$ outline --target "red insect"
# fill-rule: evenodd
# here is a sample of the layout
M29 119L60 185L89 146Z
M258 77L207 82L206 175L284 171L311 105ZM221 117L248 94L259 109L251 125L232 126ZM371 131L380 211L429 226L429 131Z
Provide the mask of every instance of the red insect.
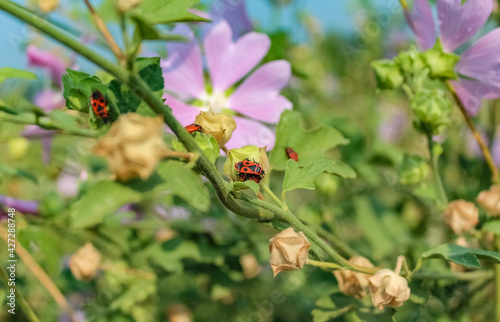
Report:
M102 119L105 124L110 123L111 121L109 114L107 103L106 99L100 91L97 90L92 93L91 99L91 103L93 110L96 115Z
M289 158L298 162L298 156L297 152L295 152L292 148L288 147L286 148L286 152Z
M255 181L255 182L259 183L265 174L265 172L262 168L259 163L255 162L246 159L236 163L235 168L238 172L238 178L244 181L249 180Z
M185 129L190 133L194 133L196 132L203 133L204 131L201 125L197 124L192 124L185 126Z

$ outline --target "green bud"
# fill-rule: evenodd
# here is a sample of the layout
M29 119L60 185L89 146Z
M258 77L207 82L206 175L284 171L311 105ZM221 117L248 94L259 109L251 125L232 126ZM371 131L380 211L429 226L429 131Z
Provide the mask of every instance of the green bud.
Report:
M398 65L394 61L385 59L387 60L383 60L373 61L371 65L374 69L378 88L381 89L395 89L402 85L404 77Z
M444 91L439 89L427 90L429 89L422 89L415 94L411 101L411 107L420 122L416 124L417 129L424 132L432 131L433 135L441 134L449 123L449 115L452 109L451 103L446 96Z
M265 173L269 172L269 161L267 156L265 147L260 148L254 145L250 145L239 149L230 149L226 161L223 167L223 171L231 180L235 181L239 181L238 172L235 168L235 166L237 163L246 159L253 162L259 163Z
M394 58L394 62L399 65L400 69L402 70L404 74L412 74L410 75L416 74L424 70L427 66L426 62L423 56L423 53L419 51L413 46L410 50L402 52L396 57Z
M457 75L455 71L455 67L460 58L459 56L453 53L449 53L444 51L440 40L438 40L435 46L429 50L423 53L423 57L430 71L430 76L434 78L457 79Z
M63 198L57 193L53 191L50 191L44 195L41 201L39 208L40 211L43 216L51 216L56 215L62 212L63 211L65 206Z
M196 132L193 136L193 138L203 152L213 164L219 156L220 154L220 148L218 144L216 139L212 136L208 134L200 133ZM177 140L172 140L172 148L176 151L183 152L187 152L183 144Z
M429 172L429 167L426 161L421 157L414 155L410 155L406 154L401 164L399 165L398 170L399 180L401 184L406 185L410 185L417 184L423 181L427 176Z

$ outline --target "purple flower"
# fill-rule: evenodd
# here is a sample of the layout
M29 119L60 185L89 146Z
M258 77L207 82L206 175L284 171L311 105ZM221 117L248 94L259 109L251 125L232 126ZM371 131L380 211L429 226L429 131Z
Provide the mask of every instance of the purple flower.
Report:
M247 14L244 0L221 0L217 1L214 1L211 7L210 16L213 21L218 22L224 20L228 22L231 27L233 31L233 36L236 37L253 30L253 25Z
M237 127L226 147L237 148L250 144L272 148L275 139L273 131L261 122L273 124L277 123L283 110L292 108L292 103L280 94L281 89L285 87L291 78L291 65L286 61L280 60L267 63L257 69L249 76L228 96L226 92L246 75L263 59L270 47L270 40L267 35L254 32L248 33L233 42L231 28L227 22L221 21L208 32L203 40L207 65L211 78L210 92L205 88L201 50L189 28L183 25L177 26L174 31L190 39L190 43L171 43L167 44L168 59L162 61L166 92L164 96L167 104L171 107L175 117L184 125L191 124L200 111L227 112L235 115ZM183 102L191 102L195 105L189 105Z
M0 195L0 205L2 205L7 208L13 208L22 213L27 214L39 214L38 210L39 202L37 201L28 201L17 199L11 197Z
M45 112L49 112L56 109L63 109L65 105L65 102L62 91L44 90L37 93L34 97L34 104L42 108Z
M62 87L62 82L61 77L66 71L66 63L55 55L48 52L43 51L32 45L29 45L27 49L28 64L32 66L41 67L47 69L54 83L55 83Z
M481 38L460 55L461 59L456 66L456 73L467 77L452 82L460 99L470 114L475 116L481 105L481 99L500 98L500 28L497 28ZM493 0L469 0L462 4L462 0L438 0L436 1L441 42L445 51L452 52L472 38L483 26L487 20L493 8ZM431 8L427 0L415 0L412 12L405 12L405 17L409 25L416 35L417 42L422 49L427 50L433 46L437 37Z

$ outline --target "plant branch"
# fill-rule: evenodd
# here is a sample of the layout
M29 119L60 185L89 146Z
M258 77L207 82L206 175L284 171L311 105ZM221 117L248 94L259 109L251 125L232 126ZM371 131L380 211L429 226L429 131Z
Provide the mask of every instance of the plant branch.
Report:
M251 204L268 210L280 217L289 224L296 229L303 232L309 239L321 248L341 266L347 269L357 271L364 273L372 274L376 272L376 269L367 268L351 264L344 258L340 255L324 241L312 230L304 224L289 211L277 207L255 198L253 198L244 194L241 194L241 198Z
M318 261L310 259L307 259L305 263L307 265L315 266L318 267L326 269L339 270L343 270L344 268L344 267L338 264L334 263Z
M106 25L102 19L95 10L89 1L90 0L84 0L85 3L93 19L102 35L110 47L111 50L120 63L126 63L126 57L119 46L117 44Z
M443 206L446 206L448 203L448 199L444 187L439 169L438 158L439 158L435 153L434 149L435 145L432 134L430 130L426 129L426 133L428 142L428 146L430 155L430 164L432 169L436 187L438 191L439 198Z
M92 130L75 128L69 130L60 128L57 124L53 123L49 117L37 117L36 115L29 113L23 113L14 115L3 112L0 112L0 122L7 122L19 124L32 125L37 125L44 129L49 130L54 130L58 131L63 134L79 136L91 138L97 138L97 132Z
M487 145L484 141L481 135L477 130L474 123L457 94L455 89L449 80L445 82L456 103L465 119L465 120L475 139L479 146L490 169L492 176L492 180L495 184L498 179L498 170L494 162L490 151Z

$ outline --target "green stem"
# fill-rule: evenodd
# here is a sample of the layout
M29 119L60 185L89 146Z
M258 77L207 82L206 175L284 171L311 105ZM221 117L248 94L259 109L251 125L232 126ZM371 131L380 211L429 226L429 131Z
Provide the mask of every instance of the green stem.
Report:
M135 50L131 49L131 44L127 29L126 18L126 13L121 12L119 13L120 27L124 44L124 49L126 61L127 69L132 72L134 67L133 62L133 58L135 54Z
M307 259L305 263L306 264L308 265L315 266L326 269L340 270L344 269L344 267L340 265L335 263L318 261L310 259Z
M173 116L170 109L155 95L144 81L140 77L135 74L130 74L119 66L109 61L100 55L93 49L83 44L78 40L36 14L25 8L13 2L0 0L0 9L36 28L45 34L66 46L95 64L117 78L121 82L127 85L152 108L155 112L163 117L166 123L184 145L189 152L198 153L200 156L197 161L198 166L213 185L219 198L226 207L233 212L245 217L262 220L268 220L272 218L261 213L257 208L244 205L236 202L224 184L224 180L219 173L216 168L202 152L191 136L177 120Z
M262 184L261 186L264 191L272 198L275 203L283 209L286 210L288 209L288 206L279 199L272 191L267 184Z
M438 191L439 198L443 206L445 206L448 204L448 200L443 184L439 169L438 157L435 153L434 149L435 145L431 131L427 130L428 145L430 156L430 164L432 169L436 187Z
M251 204L268 210L281 218L297 230L303 232L309 239L311 241L318 245L322 249L339 264L343 267L347 269L361 272L371 274L375 273L377 269L374 269L353 265L335 251L313 231L292 214L289 210L285 210L272 205L255 198L253 198L244 194L241 194L241 198Z
M441 279L456 280L474 280L482 278L487 278L485 279L493 278L495 272L491 271L487 271L482 270L478 271L466 272L444 272L422 271L413 274L412 277L413 280L437 280Z
M16 296L16 300L19 304L24 313L24 314L29 321L34 322L38 322L40 321L18 288L16 288L15 293ZM9 278L7 273L2 266L1 268L0 266L0 278L2 279L5 284L6 289L8 293L11 287L8 283L9 283Z
M44 129L51 130L57 130L64 134L93 138L97 138L97 132L92 130L75 128L70 130L60 128L56 123L55 125L49 117L37 117L36 115L28 113L23 113L14 115L3 112L0 112L0 122L7 122L19 124L33 125L37 125Z
M359 254L354 250L346 243L339 238L334 235L320 226L319 225L315 225L305 222L304 223L306 224L313 227L316 231L320 237L324 239L331 244L337 249L345 256L349 258L350 258Z

